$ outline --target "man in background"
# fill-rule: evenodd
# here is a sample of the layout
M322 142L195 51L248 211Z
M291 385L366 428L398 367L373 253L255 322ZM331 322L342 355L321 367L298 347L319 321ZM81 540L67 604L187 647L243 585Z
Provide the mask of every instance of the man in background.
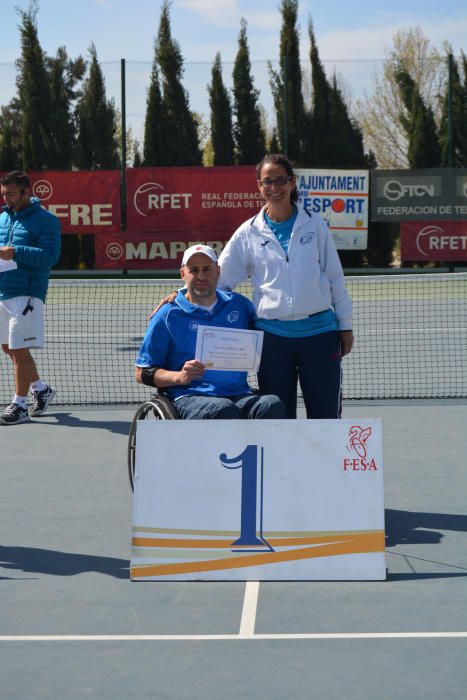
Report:
M60 253L60 225L57 217L41 207L39 199L32 197L31 184L26 173L16 170L0 178L0 190L5 204L0 214L0 342L3 350L13 361L15 393L11 403L0 416L0 423L4 425L20 424L29 421L31 416L42 415L55 395L55 390L40 379L35 362L29 350L44 347L44 322L43 313L51 268L58 260ZM28 394L31 390L33 400L31 412L28 409Z

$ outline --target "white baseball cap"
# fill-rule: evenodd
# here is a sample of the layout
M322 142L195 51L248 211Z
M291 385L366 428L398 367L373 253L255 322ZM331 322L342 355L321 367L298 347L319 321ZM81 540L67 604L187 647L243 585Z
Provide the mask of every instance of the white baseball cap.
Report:
M210 258L213 261L217 263L218 259L216 254L213 248L209 246L201 244L197 244L190 247L185 250L182 260L182 266L186 265L191 257L196 254L203 254Z

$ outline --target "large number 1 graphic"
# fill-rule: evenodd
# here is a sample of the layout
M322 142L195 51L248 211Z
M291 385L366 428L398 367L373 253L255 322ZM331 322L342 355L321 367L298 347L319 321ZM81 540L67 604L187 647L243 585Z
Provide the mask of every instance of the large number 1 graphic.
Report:
M224 452L219 455L222 466L228 469L242 469L241 492L241 518L240 537L231 545L237 547L242 546L250 548L254 547L267 548L273 552L272 548L263 536L263 485L264 449L255 445L248 445L243 452L232 458L228 458ZM259 479L259 522L257 522L258 510L258 477ZM260 467L258 475L258 452L260 452Z

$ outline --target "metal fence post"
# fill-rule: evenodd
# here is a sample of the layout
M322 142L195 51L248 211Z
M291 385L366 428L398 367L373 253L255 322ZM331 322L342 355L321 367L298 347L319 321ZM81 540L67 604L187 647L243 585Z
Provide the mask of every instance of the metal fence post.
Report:
M126 160L127 156L126 143L126 84L125 80L126 76L126 72L125 59L121 59L121 227L122 231L126 231L127 227L126 210Z
M454 167L454 144L453 121L453 57L452 53L449 53L448 58L448 167Z
M288 156L289 128L289 85L288 87L289 79L289 66L288 55L286 55L284 61L284 78L283 109L283 151L285 156Z

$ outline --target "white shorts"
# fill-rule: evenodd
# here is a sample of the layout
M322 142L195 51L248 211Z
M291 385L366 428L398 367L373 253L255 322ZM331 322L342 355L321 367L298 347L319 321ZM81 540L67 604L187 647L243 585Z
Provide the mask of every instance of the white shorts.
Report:
M5 300L0 301L0 343L8 345L9 349L36 348L44 348L44 321L43 314L44 304L42 300L38 298L26 296L20 296Z

